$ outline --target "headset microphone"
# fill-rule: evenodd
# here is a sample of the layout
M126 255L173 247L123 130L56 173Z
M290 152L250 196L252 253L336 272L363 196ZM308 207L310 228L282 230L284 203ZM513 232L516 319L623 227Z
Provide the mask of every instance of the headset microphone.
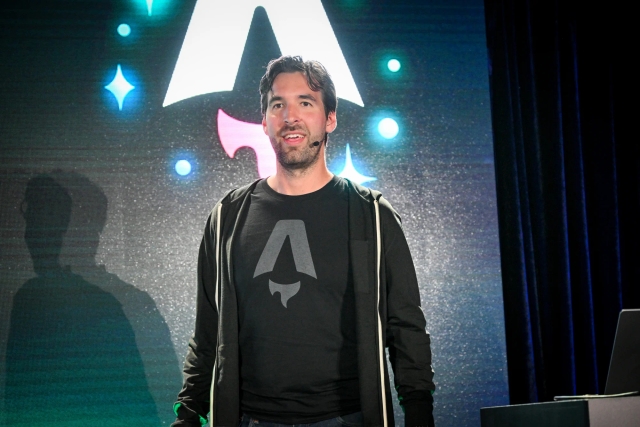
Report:
M328 136L328 133L325 132L325 134L322 140L320 141L316 141L311 144L315 147L320 146L321 142L325 142Z

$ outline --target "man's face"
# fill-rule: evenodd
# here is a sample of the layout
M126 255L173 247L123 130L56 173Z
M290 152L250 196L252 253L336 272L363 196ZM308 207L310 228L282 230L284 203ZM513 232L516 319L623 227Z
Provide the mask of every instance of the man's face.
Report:
M321 92L311 90L304 75L298 71L294 73L281 73L275 79L268 95L268 102L262 123L264 131L269 137L280 165L287 170L303 170L315 164L324 148L323 140L326 134L332 132L336 126L336 118L335 111L326 116ZM321 142L316 147L312 144L317 141Z

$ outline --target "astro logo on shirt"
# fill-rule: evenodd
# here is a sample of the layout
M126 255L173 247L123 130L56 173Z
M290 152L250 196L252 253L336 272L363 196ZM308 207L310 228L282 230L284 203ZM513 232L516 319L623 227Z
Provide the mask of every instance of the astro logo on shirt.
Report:
M304 273L314 278L317 278L311 254L305 227L303 220L280 220L276 224L265 246L257 264L253 277L273 271L277 258L281 251L287 236L289 237L291 248L296 269L299 273ZM288 300L297 294L300 288L300 281L290 284L280 284L269 280L269 289L272 296L275 292L279 292L282 304L286 309Z

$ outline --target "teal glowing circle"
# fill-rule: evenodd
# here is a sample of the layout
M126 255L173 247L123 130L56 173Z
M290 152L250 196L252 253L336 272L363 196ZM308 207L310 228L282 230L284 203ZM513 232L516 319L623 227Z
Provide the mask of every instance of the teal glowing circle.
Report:
M192 168L190 163L186 160L179 160L175 165L175 169L178 174L182 176L186 176L190 173Z
M129 25L124 23L122 24L121 24L117 27L117 31L120 36L125 37L129 36L131 33L131 29Z
M401 67L401 63L396 59L392 59L388 61L387 65L388 69L392 72L397 72L399 71Z
M399 127L396 121L390 118L384 118L379 122L378 126L378 130L381 136L386 139L392 139L397 135L399 131Z

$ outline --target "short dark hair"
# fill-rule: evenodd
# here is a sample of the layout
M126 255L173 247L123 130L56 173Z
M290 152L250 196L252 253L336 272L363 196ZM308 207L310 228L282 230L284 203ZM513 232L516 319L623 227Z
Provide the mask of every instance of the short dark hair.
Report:
M268 95L272 88L273 83L277 76L282 73L289 73L300 72L306 77L308 86L313 90L321 92L326 116L336 111L338 102L334 84L329 74L324 66L317 61L311 60L305 61L299 56L282 56L279 58L271 60L267 66L265 74L261 79L259 89L261 97L261 112L264 117L268 103Z

